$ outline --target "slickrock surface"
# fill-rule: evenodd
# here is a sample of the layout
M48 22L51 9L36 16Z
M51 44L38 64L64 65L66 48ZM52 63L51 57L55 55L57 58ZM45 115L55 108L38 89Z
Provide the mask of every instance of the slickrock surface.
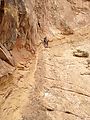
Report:
M90 30L90 28L85 28L85 29L77 31L74 35L70 36L61 36L53 38L53 42L49 42L49 44L48 48L45 48L42 43L38 48L37 52L36 57L32 57L34 58L26 63L22 62L18 65L16 70L14 73L13 78L11 77L10 76L8 80L3 79L1 80L0 95L0 120L90 120L90 70L89 61L90 57L79 57L73 56L73 52L77 50L78 49L82 51L87 51L89 55L90 53L90 35L89 31L85 36L86 32ZM64 38L65 39L61 39L59 38Z
M90 44L89 46L90 38L89 34L83 38L78 32L74 35L70 37L66 37L65 39L61 40L59 38L55 41L49 44L49 48L47 48L47 49L43 47L42 49L39 48L37 67L35 74L35 87L34 92L30 94L29 98L30 100L28 104L24 110L24 114L23 112L24 118L26 120L90 120L90 72L90 68L86 66L88 66L87 59L89 61L90 57L86 58L82 57L77 57L73 56L73 52L77 49L88 51L88 54L90 54ZM77 33L78 35L78 37L77 38Z
M90 24L90 1L88 0L34 0L0 0L0 44L4 47L0 47L0 120L90 120ZM16 65L12 66L13 59ZM44 41L45 36L47 38L47 42Z

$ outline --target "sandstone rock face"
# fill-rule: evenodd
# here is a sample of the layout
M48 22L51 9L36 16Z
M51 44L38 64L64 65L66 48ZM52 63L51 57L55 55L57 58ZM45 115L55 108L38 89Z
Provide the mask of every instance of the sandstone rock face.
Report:
M90 0L0 0L0 62L0 120L90 120L90 58L90 28L89 24L90 22Z
M75 31L72 30L76 28L82 27L89 24L90 18L90 7L89 9L90 2L88 1L80 0L74 1L76 0L56 0L58 1L52 0L45 1L37 0L39 1L32 0L34 1L28 0L6 0L1 0L0 3L1 14L0 15L1 19L0 26L0 41L6 46L8 50L11 50L13 47L13 45L17 39L18 36L22 39L26 41L30 44L30 47L35 45L35 41L37 44L38 39L47 36L51 37L50 36L58 32L60 32L63 34L71 34Z
M9 64L13 66L15 66L15 63L13 58L6 48L1 44L0 45L0 58L5 61Z
M7 76L11 74L11 76L14 71L16 69L14 68L2 60L0 58L0 78L1 78L5 76Z

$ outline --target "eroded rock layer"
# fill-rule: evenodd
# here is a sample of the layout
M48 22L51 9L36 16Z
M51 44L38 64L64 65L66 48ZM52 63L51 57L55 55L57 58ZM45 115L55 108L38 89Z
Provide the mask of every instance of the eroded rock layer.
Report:
M90 25L90 0L0 0L0 120L90 120L90 73Z

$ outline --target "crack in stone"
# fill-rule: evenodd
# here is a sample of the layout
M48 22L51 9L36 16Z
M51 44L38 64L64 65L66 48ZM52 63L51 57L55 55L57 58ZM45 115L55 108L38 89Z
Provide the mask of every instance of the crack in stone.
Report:
M46 107L46 110L49 111L55 111L53 110L55 109L51 108Z
M55 86L50 87L52 88L56 88L67 91L74 93L75 93L88 97L90 97L90 95L88 95L84 93L75 91L68 89L66 89L61 87Z
M11 94L13 90L12 89L5 95L5 99L7 99Z
M89 118L90 118L90 117L83 117L73 113L69 111L63 111L64 113L73 115L77 117L82 119Z
M61 57L63 56L54 55L54 57Z
M43 77L46 79L55 80L57 79L46 77Z
M50 66L54 66L54 65L46 63L47 62L42 62L45 64Z
M84 118L80 116L69 111L63 111L64 113L73 115L81 119L85 119Z

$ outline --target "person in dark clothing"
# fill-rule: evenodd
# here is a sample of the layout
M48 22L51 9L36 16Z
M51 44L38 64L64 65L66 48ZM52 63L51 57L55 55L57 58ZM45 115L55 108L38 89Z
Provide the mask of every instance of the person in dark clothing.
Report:
M48 41L47 37L45 37L43 43L44 41L44 47L47 48L48 48Z

